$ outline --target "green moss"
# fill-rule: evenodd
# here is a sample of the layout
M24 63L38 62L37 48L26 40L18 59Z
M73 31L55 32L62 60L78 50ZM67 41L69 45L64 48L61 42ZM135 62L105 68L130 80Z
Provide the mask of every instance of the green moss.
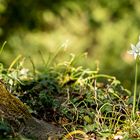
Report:
M4 84L0 81L0 117L3 118L4 118L8 120L17 120L23 118L23 119L30 118L31 116L31 114L29 113L27 108L25 104L23 103L17 98L13 95L5 88Z

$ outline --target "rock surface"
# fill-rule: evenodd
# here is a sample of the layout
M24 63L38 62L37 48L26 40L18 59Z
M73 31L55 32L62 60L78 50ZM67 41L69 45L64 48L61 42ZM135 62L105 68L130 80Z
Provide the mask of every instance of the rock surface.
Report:
M46 140L48 137L59 138L61 135L62 137L63 129L52 124L50 124L42 120L39 120L35 118L30 118L32 119L27 120L25 126L25 128L24 126L20 133L23 135L24 135L29 138L34 138L38 140Z

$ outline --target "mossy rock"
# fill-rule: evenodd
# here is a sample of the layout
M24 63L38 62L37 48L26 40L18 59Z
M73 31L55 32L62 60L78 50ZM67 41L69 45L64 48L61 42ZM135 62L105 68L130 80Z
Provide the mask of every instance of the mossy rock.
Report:
M17 129L19 133L27 137L33 137L34 139L41 140L46 140L49 136L53 136L58 135L61 133L62 134L63 129L43 121L37 119L32 117L32 115L30 114L26 105L13 95L6 89L4 84L1 80L0 83L0 117L4 119L10 123L10 124L14 129L14 131L17 131Z
M11 121L15 121L22 118L23 119L27 119L32 117L28 110L28 107L27 109L26 105L13 95L6 89L4 84L0 81L0 117L10 121L11 119Z

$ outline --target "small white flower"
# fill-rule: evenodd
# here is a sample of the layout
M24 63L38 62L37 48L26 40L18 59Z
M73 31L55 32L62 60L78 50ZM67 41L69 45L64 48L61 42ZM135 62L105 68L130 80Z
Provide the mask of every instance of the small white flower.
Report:
M139 41L136 45L136 46L132 44L131 45L131 49L132 50L128 51L128 53L133 55L135 59L138 57L140 57L140 35L139 37Z
M67 39L61 46L63 48L65 49L63 50L66 50L69 44L69 40Z
M30 71L28 69L24 68L20 70L20 74L23 75L28 75L26 74Z
M115 135L117 136L114 136L114 140L119 140L123 139L123 136L119 135Z

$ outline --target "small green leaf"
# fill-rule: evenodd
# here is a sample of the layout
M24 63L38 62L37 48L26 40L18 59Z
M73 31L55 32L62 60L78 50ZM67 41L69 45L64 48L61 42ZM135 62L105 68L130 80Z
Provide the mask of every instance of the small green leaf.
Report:
M87 123L91 124L92 123L92 119L87 115L83 117L85 118L84 119Z

